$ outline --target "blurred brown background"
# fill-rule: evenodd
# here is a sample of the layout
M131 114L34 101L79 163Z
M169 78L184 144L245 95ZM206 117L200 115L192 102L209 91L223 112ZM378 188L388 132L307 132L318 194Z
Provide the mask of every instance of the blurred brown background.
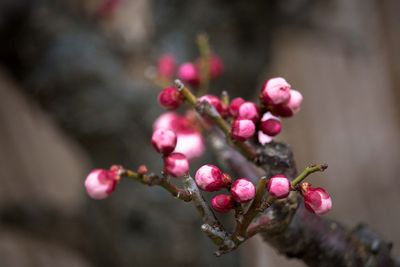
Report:
M312 162L328 162L330 167L324 175L314 175L310 182L324 186L333 194L334 208L329 215L349 226L364 222L394 244L393 254L400 255L400 215L398 206L400 183L397 172L400 161L400 108L398 104L400 79L400 2L393 0L358 0L210 1L122 0L48 1L2 0L0 4L0 170L0 267L40 266L304 266L300 263L279 256L257 237L234 253L218 258L212 256L213 246L199 231L200 221L190 206L172 199L160 190L124 181L111 198L98 202L88 199L83 188L83 181L90 168L119 163L134 167L143 162L156 170L161 168L161 161L148 145L152 122L162 111L156 103L157 88L144 77L145 70L164 52L174 53L180 62L196 58L195 36L199 32L208 32L214 51L225 60L226 74L211 87L215 94L226 88L232 95L255 99L261 83L266 77L283 76L306 97L302 111L295 117L284 122L284 133L277 138L292 145L299 169ZM193 169L200 164L213 161L211 154L193 163Z

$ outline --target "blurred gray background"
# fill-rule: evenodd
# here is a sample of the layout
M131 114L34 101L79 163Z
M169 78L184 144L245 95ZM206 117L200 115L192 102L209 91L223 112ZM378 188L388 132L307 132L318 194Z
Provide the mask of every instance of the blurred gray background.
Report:
M284 121L283 133L277 139L291 144L299 169L314 162L327 162L330 168L322 175L314 175L309 182L326 187L333 197L334 209L328 215L351 227L363 221L394 244L393 254L400 255L399 204L400 124L399 116L400 56L400 2L393 0L313 0L249 1L83 0L34 1L22 0L1 0L0 8L0 170L0 266L8 267L39 266L248 266L305 266L299 262L280 257L257 237L233 253L216 259L212 254L214 247L199 229L200 220L191 206L173 199L163 191L124 180L109 199L102 201L89 200L84 191L83 180L92 167L107 167L114 163L122 163L133 168L144 162L154 170L161 170L161 160L149 144L152 122L162 111L155 100L159 89L145 78L144 72L165 52L174 53L180 63L197 57L195 38L198 32L208 32L213 50L225 61L226 73L211 86L215 94L227 89L233 97L240 96L255 100L262 83L267 77L283 76L306 97L301 112L293 118ZM192 164L192 171L201 164L214 162L210 153Z

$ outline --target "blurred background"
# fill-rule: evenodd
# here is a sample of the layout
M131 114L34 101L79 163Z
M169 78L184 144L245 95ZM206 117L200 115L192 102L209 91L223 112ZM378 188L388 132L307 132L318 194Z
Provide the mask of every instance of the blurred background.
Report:
M400 255L399 167L400 161L400 107L398 103L400 80L400 2L395 0L262 0L248 1L206 0L198 1L158 0L0 0L0 234L0 267L61 266L77 267L104 266L305 266L295 260L285 259L258 238L253 239L234 252L219 258L213 257L214 245L199 231L200 219L191 206L173 199L163 191L124 180L111 197L103 201L93 201L86 196L83 185L84 178L93 167L106 167L117 162L133 168L144 162L153 170L161 170L161 160L149 144L152 122L162 111L155 100L159 89L145 78L144 72L164 53L173 53L179 62L194 60L198 56L194 38L200 32L208 33L214 51L225 61L225 74L211 86L215 94L227 89L233 97L256 98L262 83L268 77L283 76L306 97L301 112L293 118L284 121L284 130L278 139L291 144L299 168L315 162L329 162L329 170L322 175L314 175L309 182L326 187L333 196L334 210L328 215L351 227L363 222L394 243L393 254ZM193 163L192 167L214 161L210 153Z

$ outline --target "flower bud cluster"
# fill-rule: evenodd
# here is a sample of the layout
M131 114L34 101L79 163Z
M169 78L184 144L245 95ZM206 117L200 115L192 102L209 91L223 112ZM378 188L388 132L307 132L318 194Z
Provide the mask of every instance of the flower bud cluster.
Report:
M256 190L254 185L249 179L245 178L240 178L233 182L231 178L226 174L222 172L219 168L213 165L204 165L198 169L195 175L195 181L199 188L203 190L208 192L212 192L219 191L225 188L229 190L229 194L218 194L212 198L211 203L212 208L218 212L225 213L232 209L235 205L235 203L245 203L251 201L255 196Z
M200 57L193 62L185 62L177 67L175 58L169 54L165 54L158 59L157 69L158 79L170 81L176 75L180 79L186 83L192 86L198 86L200 83L200 67L202 63ZM209 78L212 80L220 77L223 72L224 68L222 60L216 55L212 54L209 58L208 66L209 70Z

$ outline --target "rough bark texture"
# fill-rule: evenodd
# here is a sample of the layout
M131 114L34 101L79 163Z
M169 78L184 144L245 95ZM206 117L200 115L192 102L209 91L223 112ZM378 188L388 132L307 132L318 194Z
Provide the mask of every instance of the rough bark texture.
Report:
M301 198L292 193L287 201L279 201L268 209L256 219L263 231L262 235L265 241L276 248L278 252L292 258L298 258L310 266L320 267L349 266L378 266L382 267L399 266L390 255L392 244L383 240L363 224L353 229L348 229L338 222L311 213L306 210L301 202ZM289 177L294 178L297 172L291 149L286 144L272 142L259 149L262 156L261 165L265 175L269 177L275 174L283 173ZM238 165L242 166L248 164L237 155L230 157L229 166L233 168ZM255 176L255 173L245 168L236 169L239 176Z

